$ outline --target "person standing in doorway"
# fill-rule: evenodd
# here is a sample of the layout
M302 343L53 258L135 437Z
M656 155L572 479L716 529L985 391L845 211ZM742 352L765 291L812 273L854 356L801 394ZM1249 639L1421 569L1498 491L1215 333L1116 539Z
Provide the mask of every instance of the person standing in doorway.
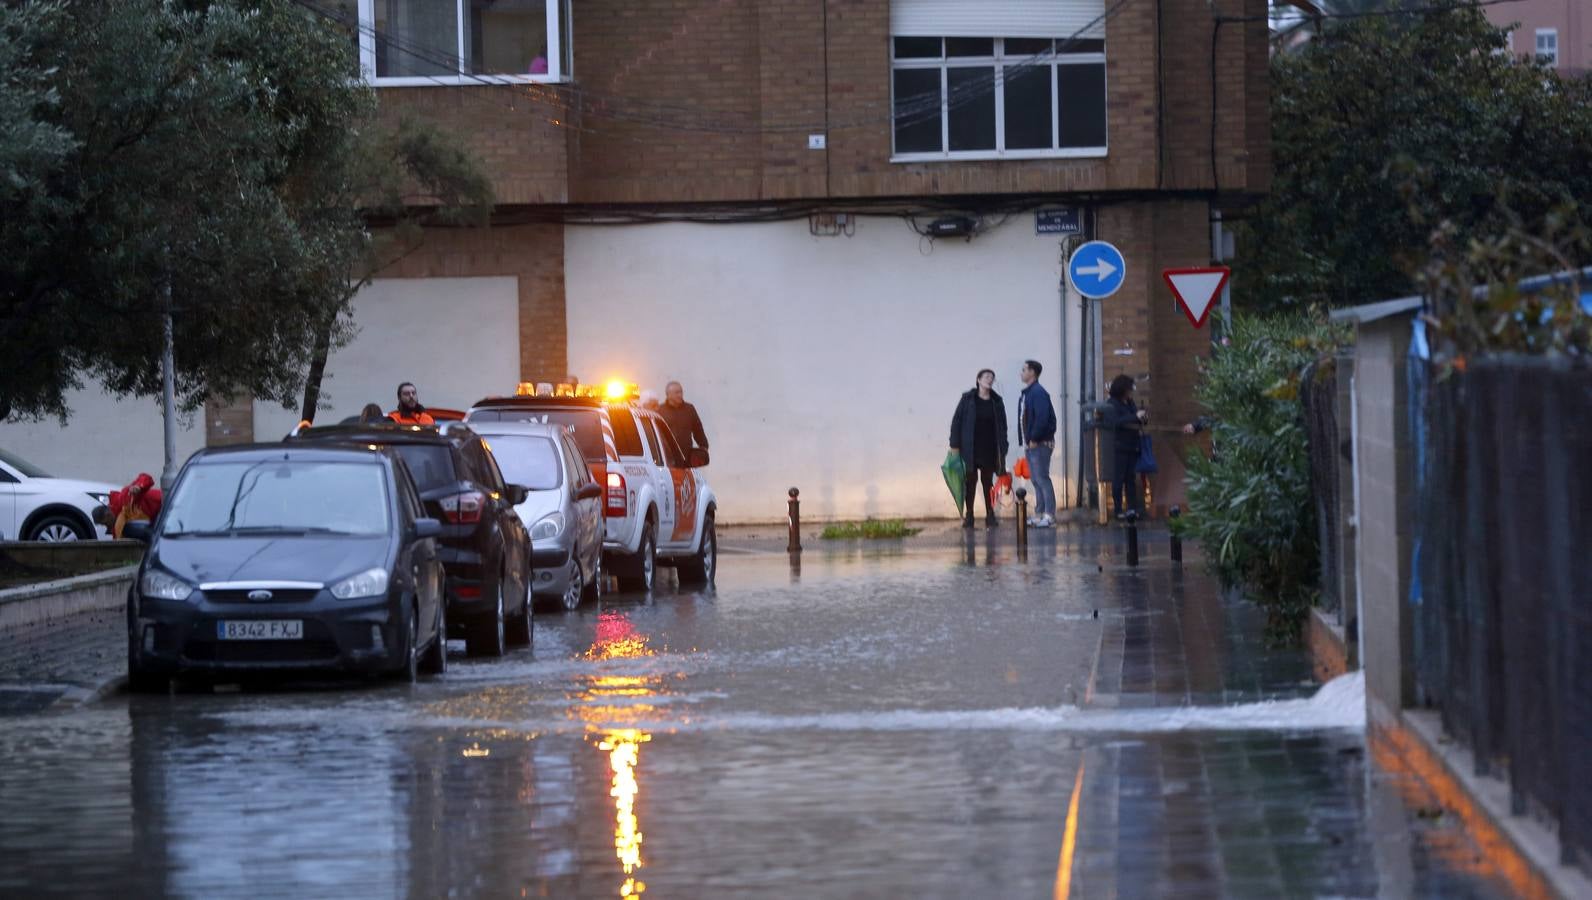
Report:
M951 423L949 449L959 452L966 468L964 495L966 499L964 528L972 528L974 524L974 492L981 484L986 514L986 527L992 529L998 526L991 495L994 475L1005 474L1005 458L1008 450L1007 421L1003 398L992 389L996 374L990 369L982 369L977 373L975 387L962 395Z
M1051 461L1054 451L1057 422L1051 398L1038 381L1043 367L1037 360L1026 360L1021 371L1021 378L1025 386L1020 396L1018 428L1035 493L1035 513L1028 523L1039 528L1053 527L1055 521L1056 501L1054 487L1049 474Z
M1137 476L1137 465L1140 457L1142 428L1148 417L1147 412L1136 407L1132 397L1135 386L1134 379L1125 373L1113 379L1108 390L1109 397L1104 425L1113 432L1113 461L1112 494L1113 514L1120 517L1123 506L1123 494L1126 493L1130 508L1142 514L1142 497Z
M435 421L418 402L418 394L416 386L409 382L403 382L397 388L398 408L388 414L388 418L400 424L411 425L434 425Z
M664 401L658 409L659 414L663 417L681 450L689 459L694 449L708 450L708 442L699 414L694 406L684 400L682 384L676 380L666 384Z

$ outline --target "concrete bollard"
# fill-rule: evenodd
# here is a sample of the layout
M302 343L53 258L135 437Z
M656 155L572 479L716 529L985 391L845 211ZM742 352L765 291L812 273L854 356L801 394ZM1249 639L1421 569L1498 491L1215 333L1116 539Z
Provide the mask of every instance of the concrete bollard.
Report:
M1130 567L1139 565L1139 547L1137 523L1138 517L1137 510L1130 510L1123 515L1126 522L1127 540L1127 563Z
M788 491L788 536L787 553L800 553L802 549L800 538L800 514L799 491L797 487L791 487Z
M1020 546L1026 543L1028 530L1027 515L1026 488L1018 487L1015 493L1016 510L1015 514L1017 542Z
M1174 504L1169 511L1169 516L1172 521L1172 527L1170 539L1170 560L1175 563L1182 563L1182 548L1181 539L1176 529L1177 521L1181 516L1180 508Z

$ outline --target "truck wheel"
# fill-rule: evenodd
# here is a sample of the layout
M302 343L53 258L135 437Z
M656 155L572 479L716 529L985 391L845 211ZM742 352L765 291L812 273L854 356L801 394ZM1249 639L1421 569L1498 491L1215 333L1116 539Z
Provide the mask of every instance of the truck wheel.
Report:
M687 559L681 560L677 565L677 570L681 584L697 586L710 585L715 581L717 554L715 522L714 516L710 513L705 519L698 553Z
M628 572L620 577L620 585L623 590L629 591L650 592L654 587L656 564L656 547L655 524L650 518L646 523L636 557L629 562Z

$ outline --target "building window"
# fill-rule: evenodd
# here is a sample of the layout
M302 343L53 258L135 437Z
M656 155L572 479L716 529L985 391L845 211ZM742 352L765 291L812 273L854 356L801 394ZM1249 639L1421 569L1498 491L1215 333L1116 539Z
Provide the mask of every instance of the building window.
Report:
M1536 43L1535 47L1537 59L1550 66L1557 67L1559 62L1558 38L1556 29L1536 29L1535 39Z
M1101 39L922 37L901 36L892 40L893 159L897 161L1102 156L1107 152L1105 50Z
M358 3L360 59L363 72L377 85L415 85L548 82L568 80L571 75L569 49L569 0L353 0Z

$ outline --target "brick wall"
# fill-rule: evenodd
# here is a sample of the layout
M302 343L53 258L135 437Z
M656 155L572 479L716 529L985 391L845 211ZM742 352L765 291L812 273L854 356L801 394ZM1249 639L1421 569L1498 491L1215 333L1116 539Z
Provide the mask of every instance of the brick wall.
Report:
M553 123L565 119L557 106L535 98L552 96L544 86L534 85L452 86L383 88L379 93L381 114L389 124L406 115L432 121L448 134L459 137L493 178L497 202L504 205L561 203L569 200L569 129Z
M567 332L565 311L563 226L559 225L520 225L473 229L429 229L419 248L376 276L380 278L412 278L512 276L518 277L521 379L531 381L558 381L568 373Z
M381 101L390 114L420 113L464 135L493 172L504 204L690 202L1002 193L1206 190L1213 186L1211 42L1217 36L1215 177L1226 192L1263 190L1267 172L1266 22L1224 23L1218 33L1214 16L1264 16L1264 0L1166 0L1125 4L1107 24L1109 153L1107 158L891 164L889 0L583 0L573 6L574 69L588 111L575 117L546 99L558 93L544 86L384 88ZM828 150L808 150L808 132L826 132Z

